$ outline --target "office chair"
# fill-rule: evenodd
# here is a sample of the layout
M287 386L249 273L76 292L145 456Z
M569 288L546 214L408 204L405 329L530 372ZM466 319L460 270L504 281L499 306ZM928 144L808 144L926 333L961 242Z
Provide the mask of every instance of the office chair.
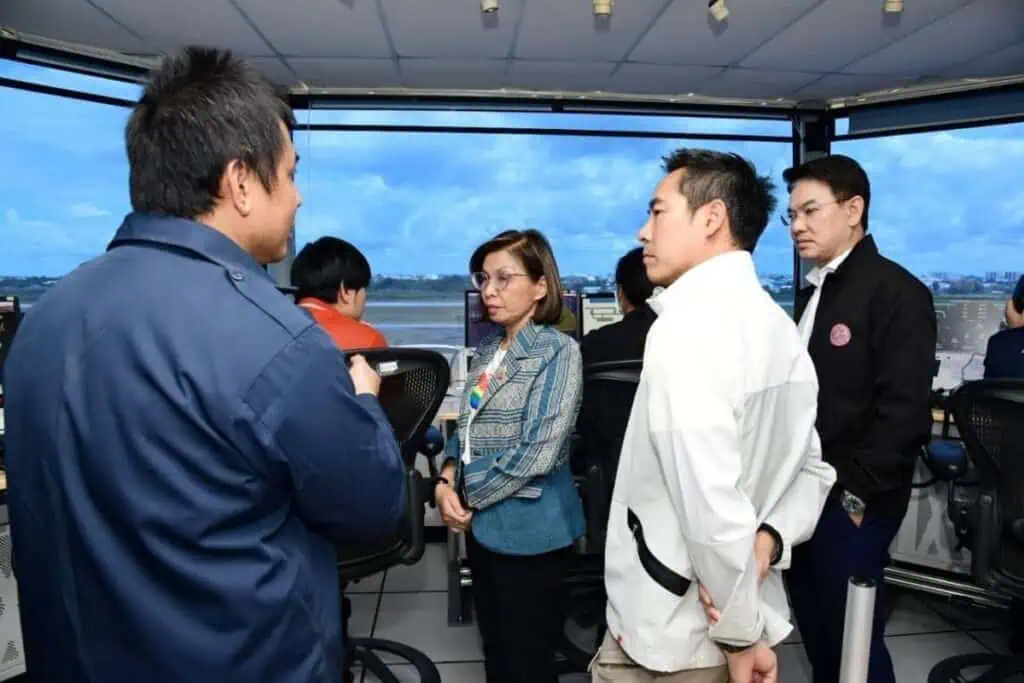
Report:
M950 398L954 421L973 465L979 493L971 507L961 540L972 551L972 577L977 584L997 594L1016 599L1024 599L1024 380L982 380L964 383ZM955 656L939 662L929 673L928 683L951 683L955 681L986 683L1009 680L1024 672L1024 655L1003 655L975 653ZM966 668L990 667L980 678L968 679L962 674Z
M585 404L577 424L578 436L573 457L578 489L583 501L587 527L585 552L576 556L564 584L562 644L558 650L566 662L565 671L585 671L604 636L606 595L604 585L603 553L611 498L623 440L629 416L628 409L621 414L621 423L607 424L607 415L599 417L588 413ZM609 400L621 401L626 395L630 406L637 390L642 368L642 360L595 362L583 367L583 392L587 404ZM584 630L596 627L596 636L592 647L583 647L568 632L572 626Z
M439 353L422 349L390 348L348 351L349 356L359 354L382 376L378 399L393 428L407 469L408 499L407 518L392 537L338 548L338 567L342 597L347 583L363 579L400 564L411 565L419 561L424 551L424 503L431 502L433 486L418 473L415 466L417 456L421 451L430 458L438 453L436 439L424 439L448 389L450 370L447 360ZM376 638L349 638L348 629L350 602L343 597L343 635L346 649L345 664L349 676L353 663L360 663L383 683L399 683L378 655L377 651L393 654L415 666L422 683L441 683L439 671L426 655L404 644Z

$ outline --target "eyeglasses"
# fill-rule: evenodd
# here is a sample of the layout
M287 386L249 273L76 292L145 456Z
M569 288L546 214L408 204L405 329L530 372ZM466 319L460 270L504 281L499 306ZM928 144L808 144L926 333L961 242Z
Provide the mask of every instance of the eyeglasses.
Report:
M493 281L496 291L502 291L506 289L514 277L528 277L523 273L513 273L504 271L500 271L493 277ZM491 276L483 272L476 272L471 274L471 282L476 289L482 292L492 280Z
M801 208L795 210L791 209L784 214L781 219L784 226L788 227L792 225L798 218L802 217L807 221L813 220L814 215L823 207L832 204L839 204L843 200L831 200L833 201L824 202Z

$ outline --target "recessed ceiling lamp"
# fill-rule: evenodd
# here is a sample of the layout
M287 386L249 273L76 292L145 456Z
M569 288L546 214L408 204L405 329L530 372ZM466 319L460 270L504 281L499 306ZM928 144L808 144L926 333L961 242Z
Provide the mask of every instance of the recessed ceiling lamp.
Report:
M497 13L499 8L498 0L481 0L481 12L488 14Z
M595 17L610 17L614 4L614 0L593 0L593 12Z
M708 10L710 14L716 21L721 22L727 19L729 12L725 0L709 0L708 6Z
M884 0L883 11L887 13L901 13L904 8L904 0Z

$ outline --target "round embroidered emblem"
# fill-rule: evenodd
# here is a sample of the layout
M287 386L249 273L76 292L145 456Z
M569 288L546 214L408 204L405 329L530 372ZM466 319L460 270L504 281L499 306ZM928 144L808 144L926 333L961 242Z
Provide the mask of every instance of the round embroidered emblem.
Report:
M833 346L838 347L846 346L850 342L852 335L850 328L846 325L842 323L838 323L832 327L830 334L830 340Z

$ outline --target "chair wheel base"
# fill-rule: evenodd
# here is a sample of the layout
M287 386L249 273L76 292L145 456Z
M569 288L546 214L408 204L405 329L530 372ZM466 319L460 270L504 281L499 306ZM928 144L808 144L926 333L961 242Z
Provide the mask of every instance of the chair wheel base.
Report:
M950 657L941 661L932 668L928 676L928 683L997 683L1016 679L1014 675L1024 673L1024 657L1001 655L989 653L971 653ZM976 678L967 678L963 671L978 667L991 667Z
M435 664L423 653L402 643L374 638L352 638L348 641L346 666L350 667L356 663L360 663L382 683L400 683L398 679L378 655L378 651L392 654L409 663L416 669L421 683L441 683L440 673Z

